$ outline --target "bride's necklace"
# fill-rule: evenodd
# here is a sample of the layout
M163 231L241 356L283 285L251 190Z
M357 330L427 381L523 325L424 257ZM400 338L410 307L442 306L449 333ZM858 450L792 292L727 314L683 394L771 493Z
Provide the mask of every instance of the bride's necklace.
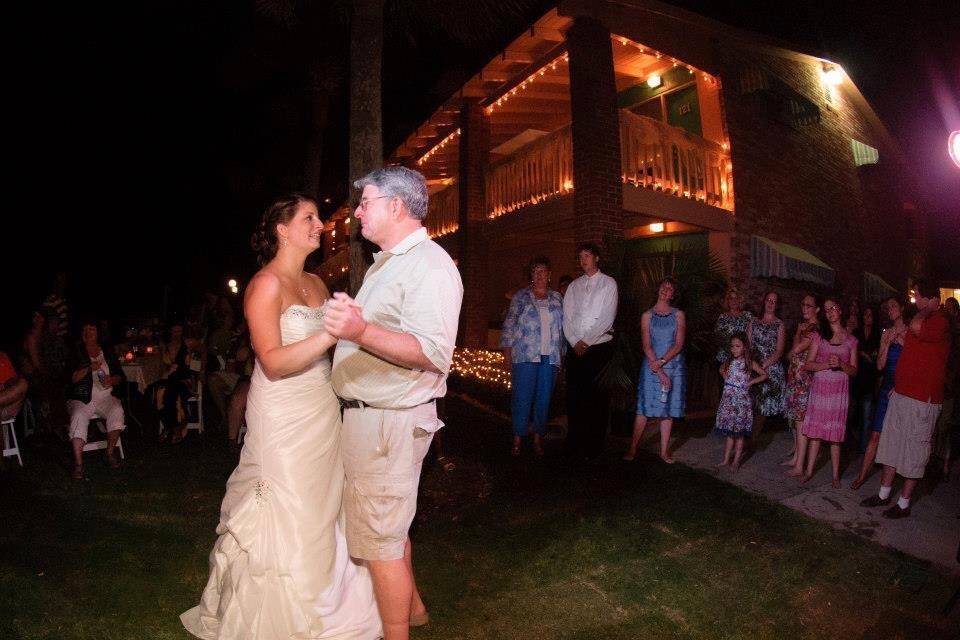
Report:
M305 297L309 297L308 291L307 287L303 286L303 276L301 273L300 280L300 290L304 296Z

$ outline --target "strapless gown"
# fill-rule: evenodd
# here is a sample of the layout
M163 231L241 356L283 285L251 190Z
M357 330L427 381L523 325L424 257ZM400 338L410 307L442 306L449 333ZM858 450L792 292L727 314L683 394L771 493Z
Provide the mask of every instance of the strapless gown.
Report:
M209 557L210 575L199 605L180 615L184 627L195 636L204 639L256 640L303 639L371 640L382 636L381 625L368 568L349 558L343 533L342 494L344 479L340 446L341 419L338 402L330 384L330 363L326 355L304 371L271 382L257 363L251 381L246 412L247 431L238 466L228 480L217 529L218 538ZM282 342L285 346L323 330L322 309L294 305L280 316Z

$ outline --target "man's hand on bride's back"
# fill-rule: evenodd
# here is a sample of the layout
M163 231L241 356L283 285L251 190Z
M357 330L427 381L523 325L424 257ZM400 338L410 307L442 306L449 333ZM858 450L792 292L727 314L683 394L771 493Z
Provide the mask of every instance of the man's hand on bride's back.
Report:
M367 325L361 314L361 308L347 293L336 292L328 302L324 317L325 329L331 335L337 338L358 342Z

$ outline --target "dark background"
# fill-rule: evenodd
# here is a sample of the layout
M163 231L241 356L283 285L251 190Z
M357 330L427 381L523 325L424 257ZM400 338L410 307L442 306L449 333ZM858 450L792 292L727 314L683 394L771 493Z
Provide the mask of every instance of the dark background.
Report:
M307 86L318 78L331 96L318 196L332 198L326 212L346 197L348 49L348 2L238 0L206 2L150 0L108 7L43 4L9 10L8 95L8 161L14 168L2 229L5 268L0 347L18 343L30 313L49 290L52 274L61 269L71 274L68 297L73 312L116 316L138 312L160 312L165 292L172 308L181 307L207 289L224 292L227 277L248 277L256 267L247 240L264 205L280 192L302 188L313 114ZM960 172L945 155L948 131L960 128L960 32L955 2L835 2L756 7L736 1L682 2L673 3L730 24L781 38L790 46L840 63L888 125L921 176L932 208L935 261L941 274L960 278ZM390 150L444 99L553 4L539 0L516 0L483 23L482 35L467 43L461 30L450 33L436 26L435 12L443 11L448 21L477 3L458 0L388 1L383 79L385 150Z

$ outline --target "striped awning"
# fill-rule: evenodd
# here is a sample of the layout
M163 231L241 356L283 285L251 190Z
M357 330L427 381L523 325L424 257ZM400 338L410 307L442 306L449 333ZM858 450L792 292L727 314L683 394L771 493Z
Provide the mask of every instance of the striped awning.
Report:
M828 287L834 284L835 272L831 267L807 251L796 246L771 240L761 236L754 235L751 239L751 277L771 277L808 282Z
M879 276L870 272L864 272L863 277L863 297L866 302L871 303L880 302L889 297L898 295L900 291Z

